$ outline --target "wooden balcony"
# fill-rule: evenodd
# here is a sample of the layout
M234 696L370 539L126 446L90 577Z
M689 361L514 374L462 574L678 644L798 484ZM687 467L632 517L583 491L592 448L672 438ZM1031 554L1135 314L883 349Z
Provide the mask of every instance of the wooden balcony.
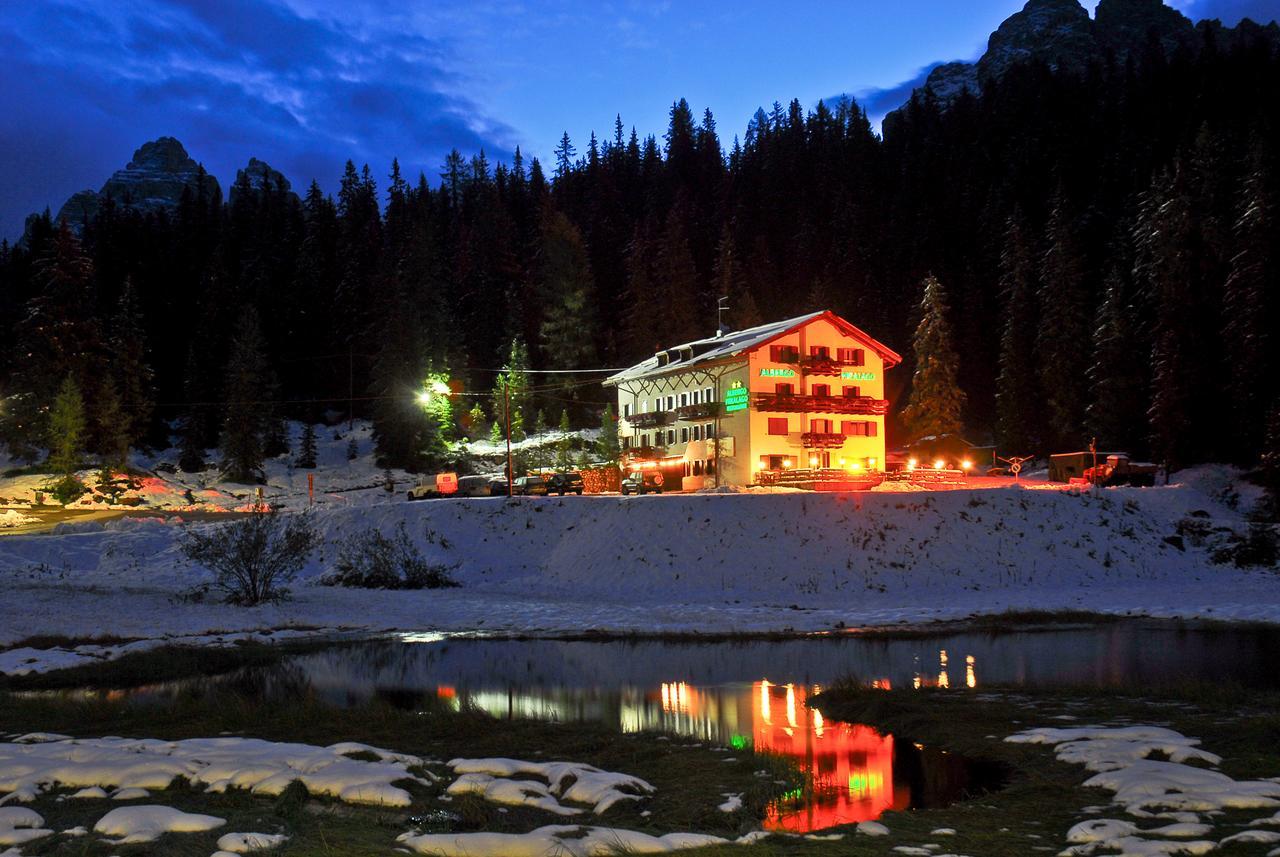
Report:
M722 415L722 404L718 402L703 402L679 407L675 412L678 419L683 420L697 420L712 419Z
M669 411L649 411L651 412L638 413L634 414L627 418L631 425L637 428L650 428L663 425L667 425L673 422L675 418L673 413Z
M839 361L829 357L807 356L800 361L801 368L803 375L824 376L839 376L843 369L843 364Z
M656 460L665 457L666 453L666 446L651 446L632 447L624 450L624 457L628 460Z
M817 396L789 395L770 393L757 393L752 395L752 406L756 411L787 413L827 413L847 415L880 416L887 414L888 402L869 397Z
M843 446L846 436L839 433L828 433L808 432L801 435L802 446L806 449L826 449L839 448Z

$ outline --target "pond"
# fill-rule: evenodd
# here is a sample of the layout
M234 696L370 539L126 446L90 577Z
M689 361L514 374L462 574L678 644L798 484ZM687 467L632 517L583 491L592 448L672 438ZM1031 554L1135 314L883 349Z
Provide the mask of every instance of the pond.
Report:
M1235 682L1245 686L1276 688L1280 677L1273 664L1280 633L1268 630L1183 629L1135 621L1077 628L1019 633L961 633L903 638L852 635L721 642L534 640L487 639L426 634L343 645L289 658L277 665L199 681L208 688L224 683L272 697L312 694L340 706L375 698L410 709L433 697L456 707L477 707L496 717L601 723L625 732L656 731L743 751L754 749L790 756L808 776L808 787L779 801L770 811L766 827L801 832L876 818L887 810L941 806L1000 785L1000 770L856 724L828 721L805 704L811 695L842 679L882 688L927 687L980 690L984 685L1062 686L1155 685L1192 681ZM185 683L136 690L138 696L176 693Z

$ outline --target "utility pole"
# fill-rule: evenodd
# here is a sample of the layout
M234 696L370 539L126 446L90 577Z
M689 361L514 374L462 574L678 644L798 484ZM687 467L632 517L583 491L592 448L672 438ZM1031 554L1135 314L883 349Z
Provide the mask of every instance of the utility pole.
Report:
M513 484L514 478L511 447L511 428L509 394L509 378L503 381L504 399L504 416L506 425L507 481L507 492L509 499L513 494Z

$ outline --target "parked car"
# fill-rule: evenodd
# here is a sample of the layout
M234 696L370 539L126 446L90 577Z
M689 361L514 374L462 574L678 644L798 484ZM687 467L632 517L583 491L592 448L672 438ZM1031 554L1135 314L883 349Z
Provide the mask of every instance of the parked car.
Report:
M512 494L522 496L544 496L548 494L548 486L546 480L541 476L524 476L516 479L514 484Z
M626 495L633 494L642 495L649 493L663 493L664 474L655 470L638 470L632 472L621 481L621 494Z
M491 492L489 478L482 476L464 476L459 479L456 495L460 497L476 497L489 496ZM502 492L505 493L505 484Z
M507 496L509 493L509 481L504 477L497 477L489 480L488 485L488 489L490 496Z
M581 474L576 472L562 472L551 475L547 480L547 494L557 493L562 496L568 493L583 494L584 486Z

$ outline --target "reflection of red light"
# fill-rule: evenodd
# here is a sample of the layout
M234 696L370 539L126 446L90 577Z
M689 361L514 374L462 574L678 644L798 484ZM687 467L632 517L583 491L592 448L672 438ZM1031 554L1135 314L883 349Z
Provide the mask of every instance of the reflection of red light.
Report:
M438 686L436 690L437 697L441 699L452 699L456 697L457 693L456 689L450 686Z
M758 706L754 716L753 737L757 749L791 757L813 778L813 790L798 807L786 803L770 807L765 823L766 829L802 832L873 819L890 809L907 809L910 797L908 788L895 788L893 780L893 738L879 733L867 726L820 720L820 714L803 706L808 691L802 687L773 686L761 681L754 686L752 696ZM801 728L789 728L786 721L770 723L766 715L793 700L796 712L810 721Z

